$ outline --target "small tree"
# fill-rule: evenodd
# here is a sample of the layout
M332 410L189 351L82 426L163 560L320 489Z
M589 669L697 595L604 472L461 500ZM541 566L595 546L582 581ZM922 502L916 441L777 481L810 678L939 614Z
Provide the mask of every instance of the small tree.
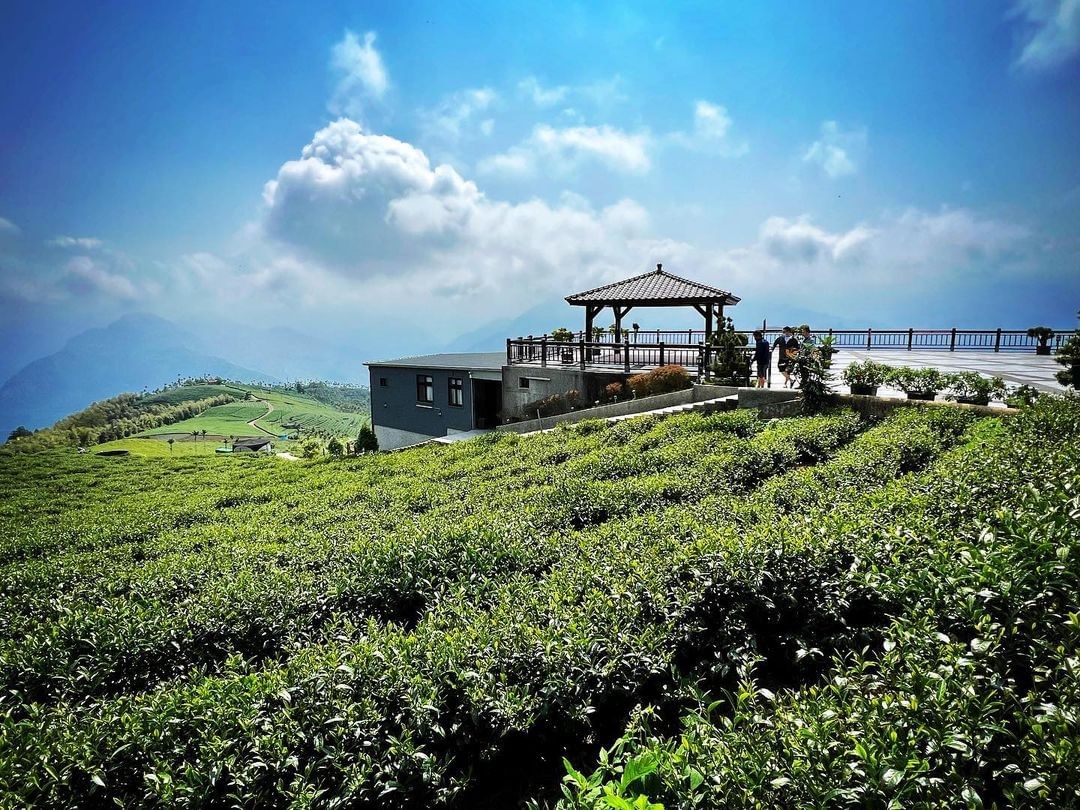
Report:
M751 356L747 349L748 339L746 335L736 331L732 319L727 317L720 325L717 331L713 333L711 343L714 348L713 361L709 370L712 377L721 384L748 385L750 376Z
M369 425L363 425L359 431L354 446L354 452L357 454L378 451L378 441L375 433Z
M1054 358L1056 362L1064 367L1061 371L1057 372L1055 376L1059 383L1066 387L1070 387L1076 390L1080 390L1080 325L1074 333L1061 344ZM1077 314L1080 320L1080 310Z
M799 351L794 361L794 375L798 381L803 397L803 408L805 413L812 414L817 413L823 409L829 400L831 394L829 364L818 349L811 346L803 346Z
M21 438L32 436L34 433L25 427L20 425L11 432L8 437L8 441L10 441Z
M332 437L327 444L327 452L334 457L342 457L345 448L337 437Z
M173 444L174 446L175 439L170 437L167 441L168 444L170 449L170 453L174 452L173 451Z

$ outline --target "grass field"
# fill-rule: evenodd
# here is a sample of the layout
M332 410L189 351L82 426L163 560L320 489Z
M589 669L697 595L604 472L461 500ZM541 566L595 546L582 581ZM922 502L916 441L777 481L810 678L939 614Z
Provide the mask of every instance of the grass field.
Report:
M244 401L211 408L193 418L145 431L139 436L150 436L206 430L208 434L228 436L249 436L293 434L298 431L283 426L297 424L301 434L317 433L341 437L355 437L361 426L369 422L367 414L340 411L315 399L300 394L231 384L221 386L198 386L213 391L209 395L228 393L243 399L249 392L261 401ZM263 419L268 407L265 403L270 403L274 409ZM254 419L264 431L247 423Z
M49 451L0 461L0 806L68 806L465 808L488 807L588 808L873 806L1077 806L1080 801L1080 540L1080 403L1058 399L1010 417L983 418L958 408L904 409L875 424L848 413L765 421L748 412L588 422L529 437L506 434L388 454L287 463L274 458L110 458Z
M183 441L174 442L171 451L167 442L156 439L131 437L101 444L93 447L91 453L113 450L128 450L132 455L149 458L159 458L199 456L215 456L215 449L222 446L222 442L213 440ZM69 453L76 453L75 449L71 448Z

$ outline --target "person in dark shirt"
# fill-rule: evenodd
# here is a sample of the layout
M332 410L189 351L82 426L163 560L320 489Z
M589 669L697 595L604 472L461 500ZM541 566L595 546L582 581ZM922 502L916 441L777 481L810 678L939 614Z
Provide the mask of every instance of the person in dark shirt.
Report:
M754 358L757 369L757 388L766 388L766 379L771 360L770 344L764 338L762 331L757 330L752 333L755 340L754 354Z
M788 387L792 385L791 372L794 358L798 352L799 344L790 326L785 326L782 332L773 345L778 358L777 367L784 377L783 387Z

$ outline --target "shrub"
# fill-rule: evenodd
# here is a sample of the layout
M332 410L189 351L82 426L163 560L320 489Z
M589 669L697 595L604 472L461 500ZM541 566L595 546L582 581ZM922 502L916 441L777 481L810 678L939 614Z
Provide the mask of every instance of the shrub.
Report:
M611 402L623 396L624 392L624 388L623 384L619 382L615 382L607 385L604 389L602 399L603 402Z
M635 397L640 397L667 393L692 387L692 382L684 367L677 365L665 365L648 372L630 377L627 383L634 393Z
M540 417L545 417L557 415L569 412L581 406L582 402L579 391L573 389L566 392L553 394L547 397L532 401L522 407L523 415L527 418L535 418L538 412Z
M552 330L551 337L554 341L561 342L571 342L575 336L569 329L562 327Z
M338 438L332 436L327 445L327 451L331 456L340 457L344 454L344 447Z
M892 369L888 375L887 383L906 393L915 393L936 394L941 388L943 384L943 375L935 368L913 368L904 366Z
M947 398L951 400L973 400L980 404L986 404L991 398L998 399L1004 398L1006 391L1005 383L1001 377L987 378L973 371L942 375L942 381Z
M885 383L892 369L890 366L869 360L853 363L845 368L841 375L844 383L850 386L858 386L877 387Z
M367 452L374 452L378 451L378 441L374 431L369 425L363 425L359 431L354 446L354 453L359 454Z

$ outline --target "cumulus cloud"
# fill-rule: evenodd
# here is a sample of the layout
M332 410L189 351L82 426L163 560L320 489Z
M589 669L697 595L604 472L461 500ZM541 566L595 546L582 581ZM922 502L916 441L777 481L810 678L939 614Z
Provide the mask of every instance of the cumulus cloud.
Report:
M94 250L103 246L103 240L92 237L74 237L62 235L49 240L46 245L65 249L88 250Z
M1080 50L1080 0L1017 0L1012 13L1023 20L1023 44L1016 61L1017 66L1025 70L1037 71L1053 69L1073 59Z
M516 204L490 199L448 165L432 165L422 150L391 137L366 133L355 121L342 119L318 131L297 160L286 162L265 189L262 233L296 256L311 274L322 270L354 283L362 280L365 293L372 301L382 294L390 300L429 300L447 296L468 297L483 303L482 293L495 293L511 305L527 303L539 290L549 294L613 278L643 264L635 245L648 236L648 217L643 207L627 199L596 211L581 197L567 197L557 206L536 199ZM315 284L312 276L301 283Z
M362 111L364 101L371 99L382 99L389 86L389 77L381 57L375 46L376 36L374 32L365 32L362 43L354 32L347 30L342 40L332 47L330 68L339 79L328 106L332 114L358 117Z
M645 173L652 167L649 152L652 140L648 132L629 133L611 126L578 126L558 128L543 124L535 127L527 139L506 152L486 158L479 163L478 170L488 174L500 173L505 174L533 175L542 164L559 172L566 173L587 162L596 162L618 172Z
M836 121L829 120L822 123L819 137L803 154L802 161L817 164L831 179L853 174L857 171L865 154L868 134L866 128L842 129Z

